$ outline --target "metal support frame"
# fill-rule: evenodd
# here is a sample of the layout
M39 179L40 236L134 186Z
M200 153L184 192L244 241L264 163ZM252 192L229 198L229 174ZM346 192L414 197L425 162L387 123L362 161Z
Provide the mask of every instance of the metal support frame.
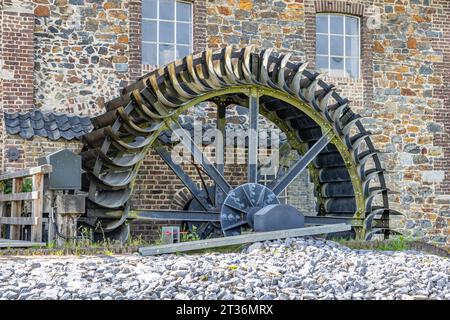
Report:
M305 154L307 150L307 144L301 143L296 139L296 135L291 132L291 128L284 122L279 119L274 112L269 112L261 108L261 113L264 117L268 119L278 126L278 128L286 134L289 144L292 149L297 151L300 156ZM308 171L313 182L316 187L316 194L317 202L319 206L319 215L321 210L323 210L324 200L321 193L320 182L319 178L318 171L311 162L308 166Z
M215 141L216 145L215 148L216 160L216 164L217 170L223 177L224 173L225 156L226 148L226 103L221 101L216 103L217 107L217 133ZM220 207L224 200L224 194L222 190L216 184L215 191L215 206Z
M329 142L331 137L330 138L329 132L327 132L299 159L282 178L273 182L275 183L271 187L272 191L277 195L278 195L299 175L318 154L324 149Z
M227 194L232 189L231 185L227 182L223 176L209 160L207 157L203 156L202 152L192 139L176 120L171 119L168 124L170 128L180 139L182 144L186 147L193 157L196 162L200 164L211 179Z
M258 177L258 126L259 104L259 97L256 89L252 89L249 98L249 117L248 156L248 172L247 183L257 183Z
M139 220L169 221L212 222L220 222L220 212L187 211L173 210L136 210L130 213L130 215ZM305 225L326 225L339 223L343 223L354 226L360 226L361 220L357 219L356 220L352 217L343 217L319 216L305 215ZM384 217L379 219L374 219L375 227L385 227Z
M191 193L193 196L205 210L212 210L213 206L209 203L204 200L204 198L200 197L201 190L197 187L196 183L192 181L188 174L182 169L180 165L176 164L172 159L171 154L166 150L164 146L158 145L160 146L155 147L155 150L165 162L177 176L185 186Z
M150 210L148 211L133 211L136 215L137 219L142 220L169 221L178 221L201 222L220 222L220 212L187 211L165 210Z

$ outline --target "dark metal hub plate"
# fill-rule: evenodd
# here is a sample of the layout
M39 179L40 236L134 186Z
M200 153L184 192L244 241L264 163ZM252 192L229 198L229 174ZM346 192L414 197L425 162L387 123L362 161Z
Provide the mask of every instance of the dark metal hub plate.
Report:
M273 204L280 204L279 200L275 194L270 189L263 185L255 183L247 183L232 190L227 196L223 204L221 211L221 224L222 230L225 236L241 235L242 230L249 229L253 226L252 217L257 210L258 209Z

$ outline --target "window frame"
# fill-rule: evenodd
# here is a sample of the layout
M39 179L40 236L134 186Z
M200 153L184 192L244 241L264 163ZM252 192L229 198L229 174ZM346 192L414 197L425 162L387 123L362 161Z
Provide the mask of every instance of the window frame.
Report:
M326 70L330 75L332 77L342 77L357 80L361 80L362 47L361 49L361 24L362 20L360 16L353 15L344 13L330 12L321 12L316 14L316 33L315 31L316 40L315 57L317 65L317 57L326 57L328 62L328 66ZM331 55L331 36L340 36L344 38L343 45L343 56ZM331 33L331 16L343 16L343 30L342 34ZM356 56L347 55L346 40L348 38L355 38L358 37L358 55ZM344 62L343 69L332 69L343 71L343 75L341 76L333 74L331 67L331 57L336 57L343 58ZM349 17L357 19L358 26L357 31L357 35L350 35L346 33L346 17ZM317 39L319 35L327 37L328 41L328 54L318 54L317 49ZM317 31L317 16L326 16L328 21L328 29L327 33L322 33ZM356 77L350 76L352 75L347 75L347 59L355 59L356 57L358 68ZM325 70L323 67L319 69Z
M142 53L141 63L144 65L149 65L160 66L160 45L169 45L174 47L173 59L171 61L177 60L177 46L189 47L189 52L193 53L194 39L194 5L192 1L186 0L174 0L174 19L172 20L164 19L160 19L160 0L156 0L157 4L156 9L156 18L147 18L143 16L144 1L142 1L142 6L141 13L142 11L141 24L141 33L142 37L141 42L142 46L142 50L144 50L144 44L152 44L156 45L156 64L146 63L143 60L144 55ZM174 27L174 43L160 42L160 37L159 32L160 26L160 22L166 22L173 23ZM190 25L190 43L189 45L177 43L177 25L178 23ZM144 21L156 22L156 41L146 41L143 36L144 32L143 28L144 24ZM190 21L184 21L178 20L177 11L177 2L189 4L190 8Z

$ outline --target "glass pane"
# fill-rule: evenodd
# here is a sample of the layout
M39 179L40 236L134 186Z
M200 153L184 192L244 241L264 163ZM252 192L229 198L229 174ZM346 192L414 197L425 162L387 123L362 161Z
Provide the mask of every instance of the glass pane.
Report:
M173 20L175 19L174 14L174 0L159 0L159 19L169 20Z
M159 63L160 65L164 65L174 60L174 46L172 45L160 45L159 56Z
M328 62L329 60L327 56L316 56L316 67L320 69L324 69L328 70L329 69Z
M316 42L317 50L317 54L323 54L327 55L329 54L328 47L328 36L324 35L317 35L317 44Z
M177 21L192 21L192 17L191 15L192 9L192 5L188 3L182 2L177 2L176 5L177 17Z
M157 41L157 22L155 21L149 21L143 20L142 23L142 40L145 41Z
M346 56L359 57L359 38L357 37L346 37L345 41L346 43L346 50L345 54Z
M188 46L177 46L177 50L176 59L179 59L184 57L190 54L190 47Z
M331 57L330 62L330 69L333 70L344 70L344 58L338 57Z
M328 15L316 15L316 32L319 33L324 33L328 34Z
M330 15L330 33L335 34L343 34L344 18L344 16L338 15Z
M347 59L346 62L346 69L347 75L348 77L357 78L359 77L359 59L355 59L351 58L353 59Z
M143 0L142 5L142 17L145 18L151 18L156 19L157 17L157 0Z
M157 48L156 44L151 44L143 43L142 46L142 63L145 64L153 65L157 65Z
M342 36L330 36L330 49L331 55L343 56L344 54L344 37Z
M160 22L159 27L159 42L175 43L174 42L174 23L170 22Z
M177 36L177 44L191 44L191 38L192 40L191 31L191 25L186 23L177 23L177 28L176 32Z
M351 35L358 35L359 33L359 20L357 19L359 18L346 16L346 34Z

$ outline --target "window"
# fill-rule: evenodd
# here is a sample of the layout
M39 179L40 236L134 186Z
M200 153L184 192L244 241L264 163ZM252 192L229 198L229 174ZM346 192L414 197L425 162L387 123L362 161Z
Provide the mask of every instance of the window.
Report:
M316 64L317 68L328 72L333 76L337 76L353 78L359 78L360 68L360 20L358 17L336 14L316 14Z
M186 56L192 52L192 3L188 2L171 0L142 0L142 63L150 65L163 65L182 57Z

